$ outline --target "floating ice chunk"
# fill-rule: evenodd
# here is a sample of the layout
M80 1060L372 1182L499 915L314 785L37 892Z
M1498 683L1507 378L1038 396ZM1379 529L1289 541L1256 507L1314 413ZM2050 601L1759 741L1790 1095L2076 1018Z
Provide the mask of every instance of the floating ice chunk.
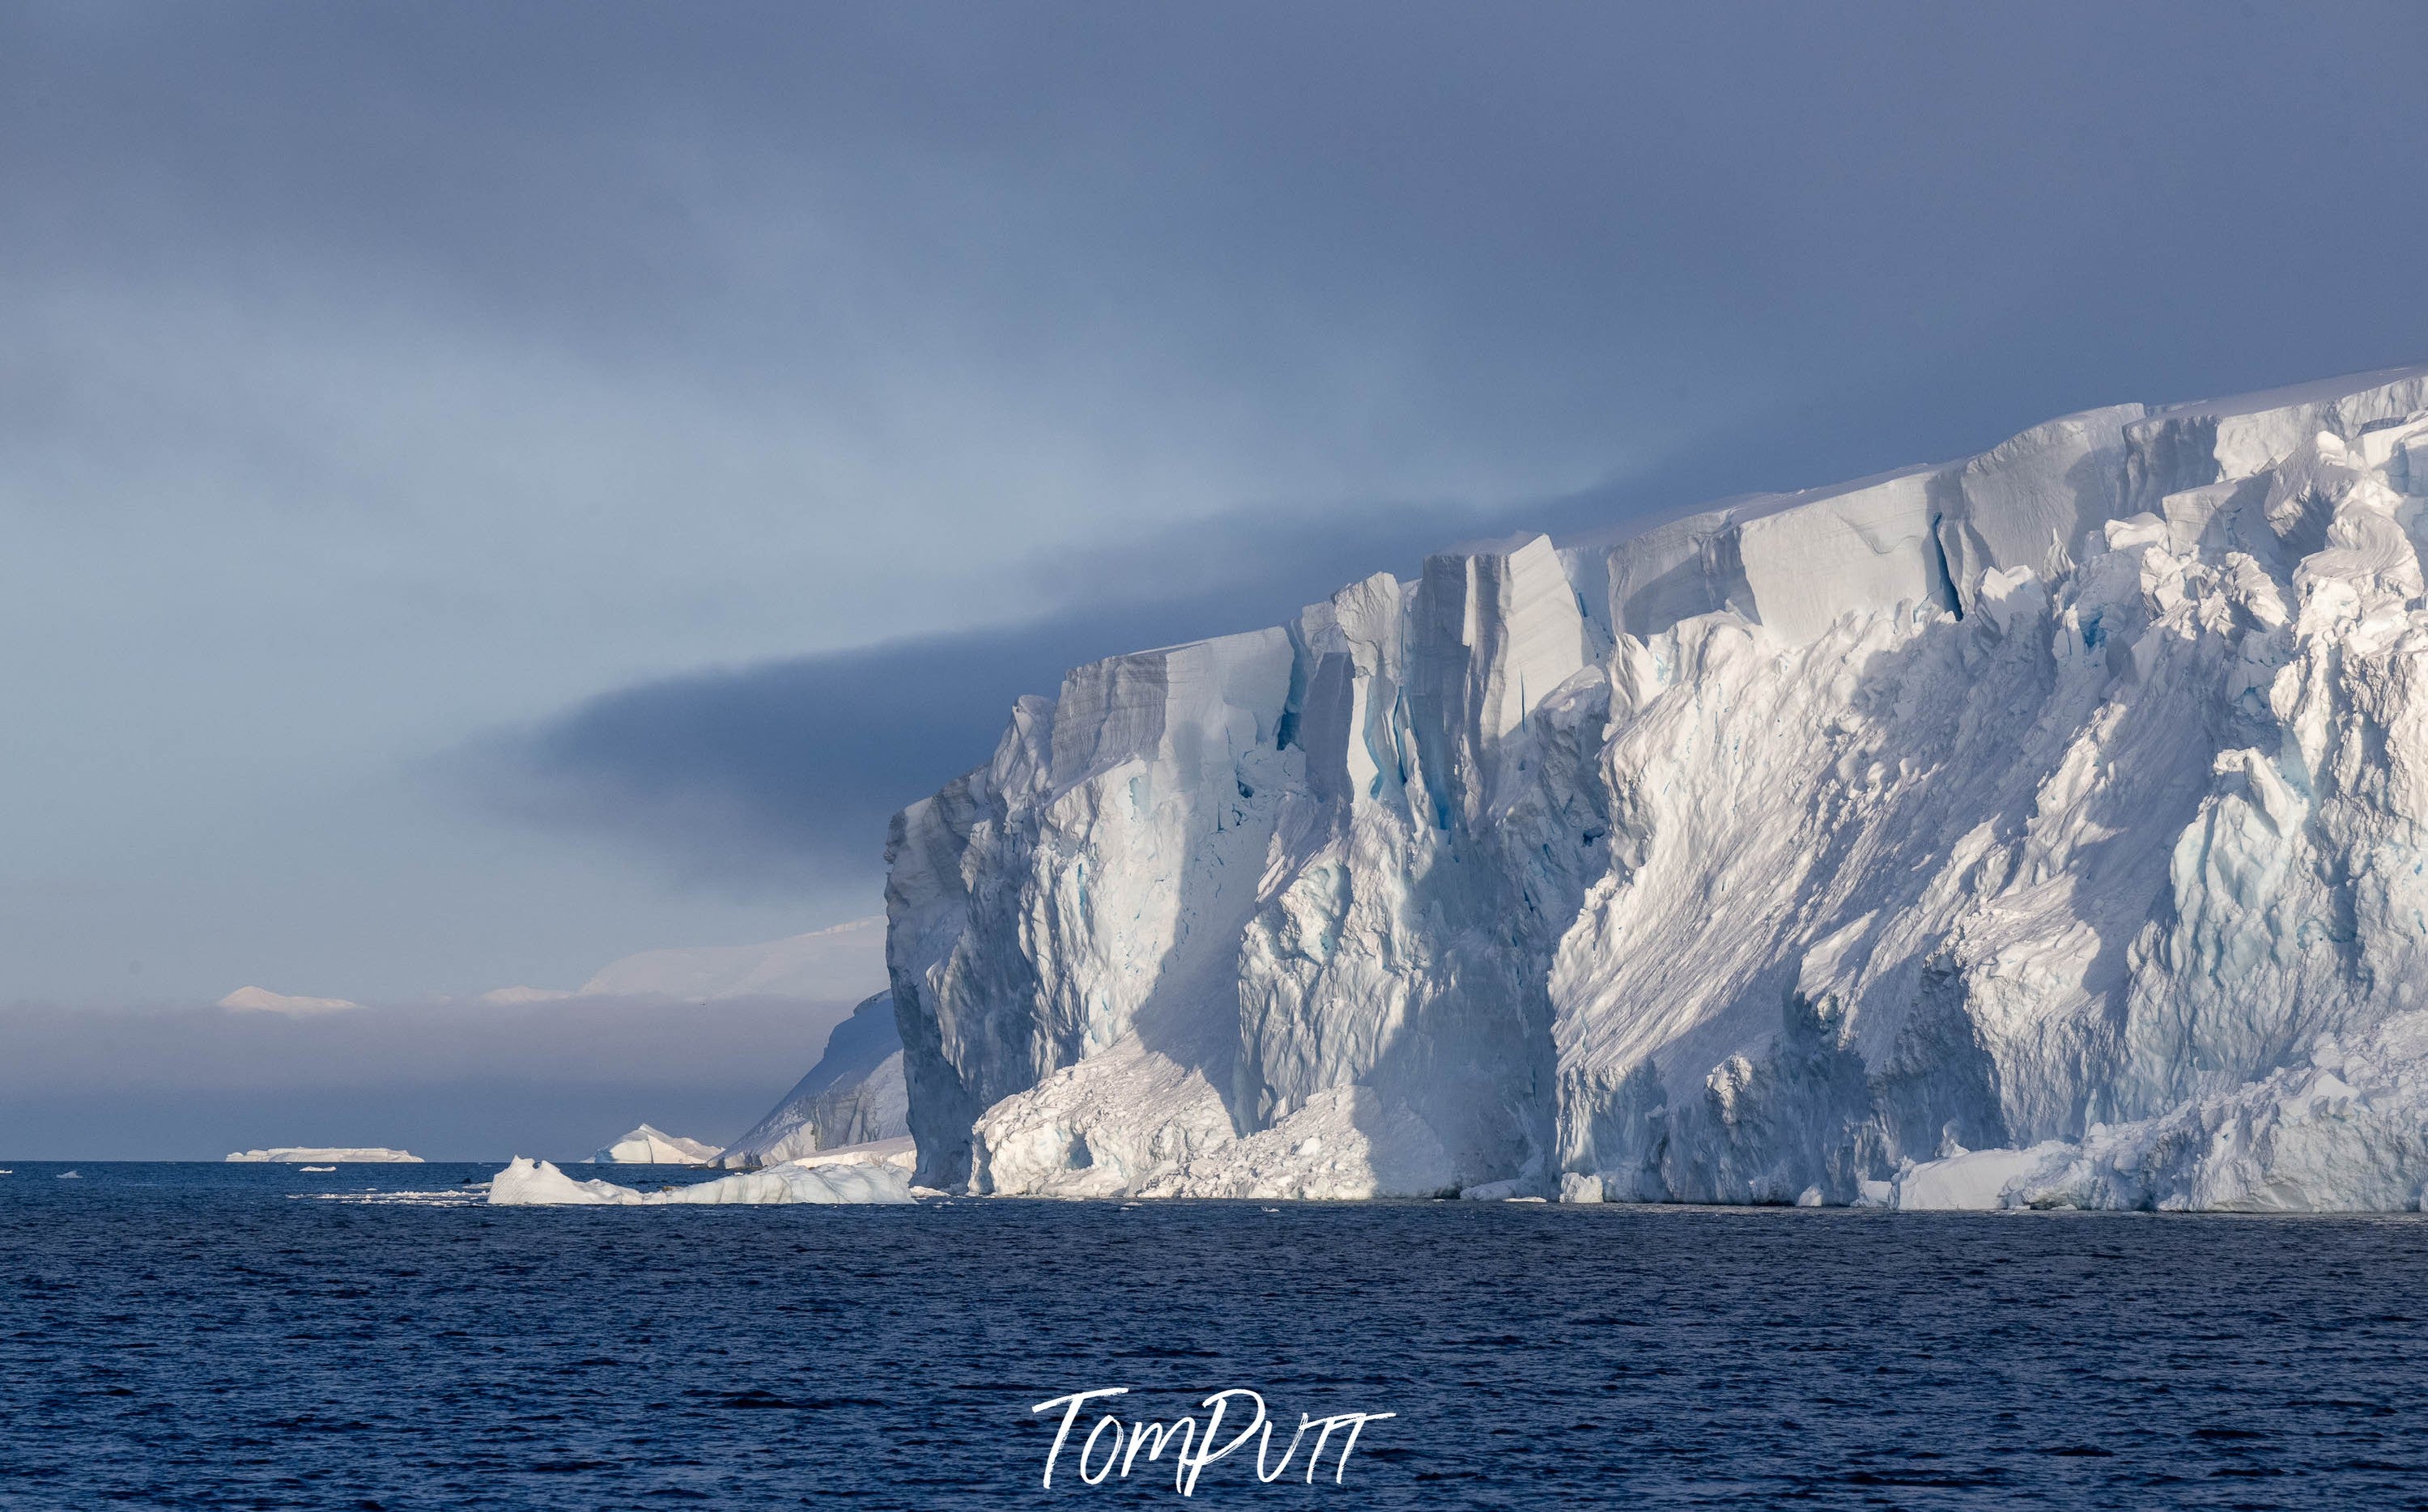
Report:
M491 1180L489 1203L513 1206L862 1204L907 1204L913 1201L906 1170L894 1163L857 1162L815 1167L790 1164L738 1174L704 1182L648 1194L600 1179L576 1180L549 1162L517 1157Z
M2074 1146L2053 1142L2024 1149L2000 1148L1973 1151L1911 1166L1895 1182L1894 1205L1901 1211L1991 1211L2010 1205L2005 1198L2010 1189L2039 1177L2053 1164L2059 1164L2075 1153Z

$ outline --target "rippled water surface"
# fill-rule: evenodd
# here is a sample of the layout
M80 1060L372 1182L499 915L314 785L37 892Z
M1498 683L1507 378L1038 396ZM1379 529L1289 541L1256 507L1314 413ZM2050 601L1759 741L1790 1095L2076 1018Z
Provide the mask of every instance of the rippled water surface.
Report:
M1169 1472L1142 1459L1129 1479L1077 1485L1067 1451L1052 1491L1038 1485L1052 1430L1029 1406L1079 1388L1129 1386L1120 1415L1173 1418L1213 1390L1255 1387L1290 1426L1303 1412L1394 1411L1365 1430L1342 1480L1256 1482L1247 1451L1206 1469L1194 1500L1231 1506L2428 1506L2428 1222L2360 1220L1622 1210L1452 1203L1374 1205L928 1203L913 1208L488 1210L462 1194L490 1167L250 1167L18 1163L0 1189L0 1507L979 1507L1176 1502Z

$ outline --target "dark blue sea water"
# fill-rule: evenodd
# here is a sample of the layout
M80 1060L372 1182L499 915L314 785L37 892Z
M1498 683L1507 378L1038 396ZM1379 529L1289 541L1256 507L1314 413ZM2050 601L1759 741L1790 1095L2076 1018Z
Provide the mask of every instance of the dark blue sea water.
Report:
M19 1165L0 1181L0 1507L965 1508L1178 1504L1169 1471L1141 1459L1129 1480L1078 1485L1068 1449L1050 1492L1038 1484L1053 1432L1027 1409L1059 1392L1121 1384L1124 1418L1178 1416L1213 1390L1255 1387L1292 1427L1302 1412L1394 1411L1365 1429L1342 1480L1256 1482L1247 1451L1205 1469L1194 1500L1224 1506L2428 1507L2428 1222L2120 1215L1943 1216L1492 1205L1068 1204L966 1200L905 1208L491 1209L380 1193L451 1193L489 1167L94 1165Z

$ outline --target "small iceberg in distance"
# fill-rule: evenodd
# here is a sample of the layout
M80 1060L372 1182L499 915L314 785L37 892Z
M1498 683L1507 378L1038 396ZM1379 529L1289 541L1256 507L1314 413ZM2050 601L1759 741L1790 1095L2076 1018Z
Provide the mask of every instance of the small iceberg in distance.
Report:
M58 1179L82 1179L79 1171L72 1169L65 1172L59 1173Z
M281 1146L229 1153L224 1159L229 1162L275 1163L330 1162L382 1163L423 1163L423 1159L405 1150L382 1147L332 1147Z
M301 1171L308 1173L331 1173L336 1171L336 1165L312 1165L308 1164L300 1167Z
M909 1181L916 1155L906 1139L854 1149L821 1152L821 1156L648 1194L601 1179L576 1180L549 1162L517 1157L492 1179L488 1201L493 1205L517 1206L865 1204L904 1205L915 1202Z

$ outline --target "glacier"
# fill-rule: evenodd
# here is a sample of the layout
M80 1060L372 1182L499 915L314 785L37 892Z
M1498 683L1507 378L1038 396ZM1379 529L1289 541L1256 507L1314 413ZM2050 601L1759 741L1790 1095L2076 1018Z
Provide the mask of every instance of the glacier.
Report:
M989 761L896 817L888 840L887 956L920 1183L981 1194L1344 1198L1405 1195L1951 1208L2415 1210L2428 1173L2428 367L2188 405L2121 405L2051 420L1977 456L1807 492L1738 500L1634 534L1559 542L1531 534L1435 555L1413 581L1376 575L1271 628L1111 658L1069 672L1056 698L1023 698Z

